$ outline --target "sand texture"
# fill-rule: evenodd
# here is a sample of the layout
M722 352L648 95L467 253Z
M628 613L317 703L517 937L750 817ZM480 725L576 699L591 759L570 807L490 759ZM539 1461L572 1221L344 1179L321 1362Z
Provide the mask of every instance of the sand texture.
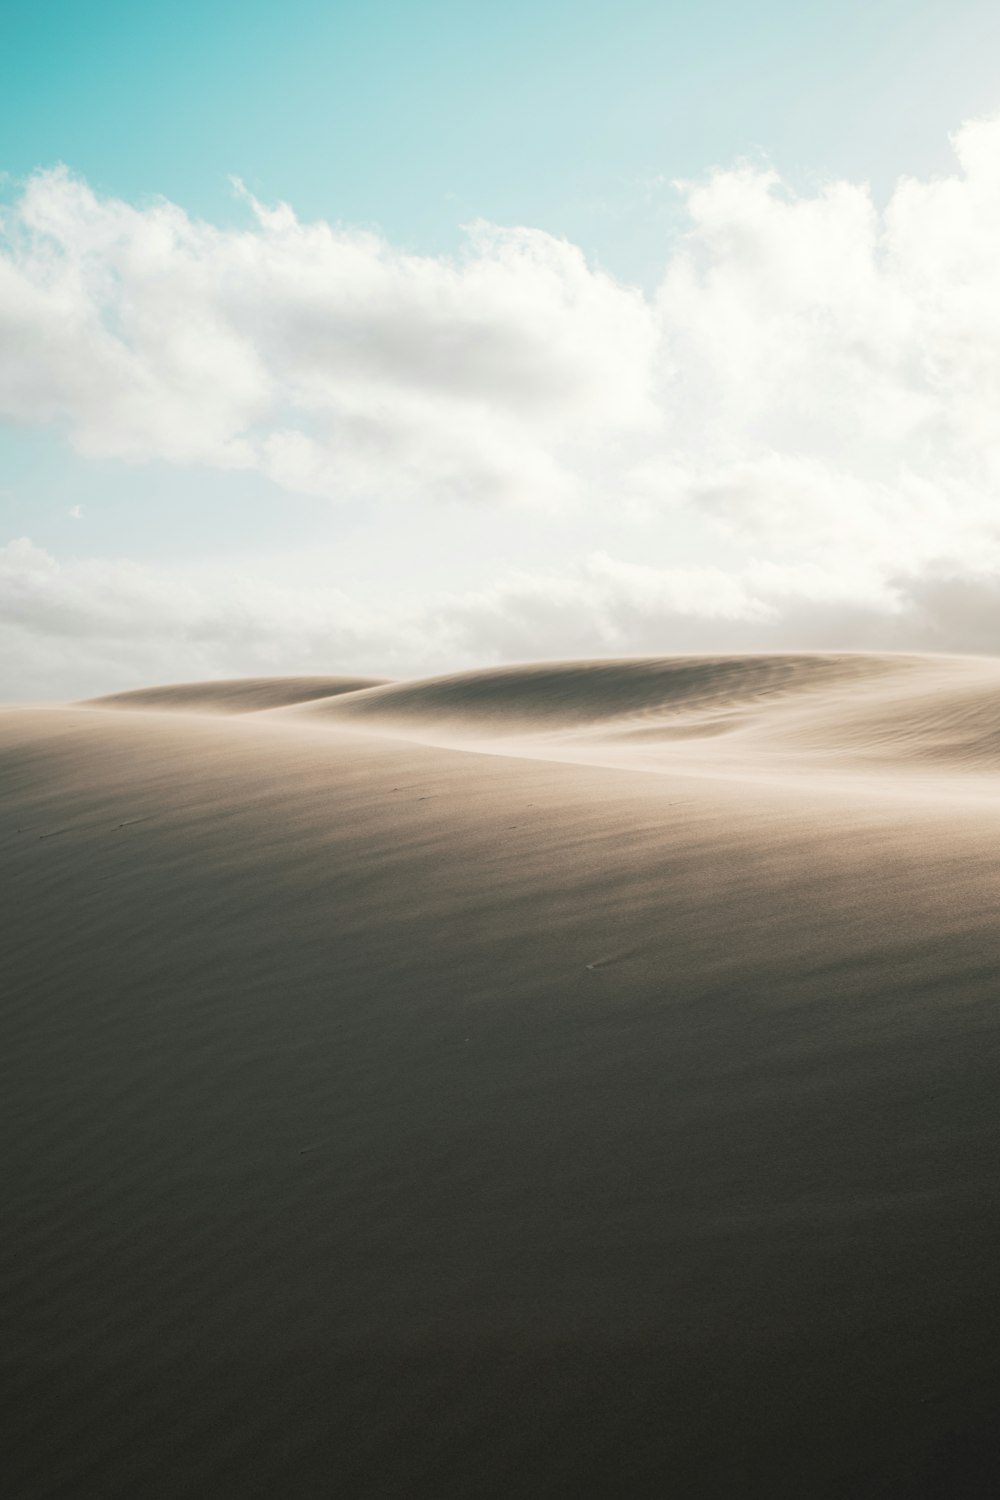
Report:
M1000 661L959 657L791 656L547 664L390 685L335 677L186 685L70 706L0 712L0 846L3 878L2 1037L4 1497L507 1497L956 1496L1000 1494L1000 1192Z

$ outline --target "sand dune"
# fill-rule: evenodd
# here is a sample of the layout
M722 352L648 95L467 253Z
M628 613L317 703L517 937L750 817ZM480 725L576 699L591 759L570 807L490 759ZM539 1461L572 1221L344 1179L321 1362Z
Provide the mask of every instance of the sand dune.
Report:
M997 1159L1000 780L992 773L1000 663L956 658L797 657L549 665L355 689L296 708L302 686L228 685L212 713L126 712L104 705L0 713L0 844L5 896L1 1110L6 1211L3 1494L22 1496L966 1496L997 1492ZM206 707L218 684L169 691L163 706Z
M358 719L370 725L381 723L414 726L427 723L458 728L468 733L503 734L611 726L654 718L667 729L674 720L697 716L704 722L845 683L854 685L921 666L921 658L813 654L809 655L629 659L535 664L461 673L413 682L392 682L352 698L351 703L317 703L311 711Z
M395 682L290 708L291 714L449 746L498 741L504 752L674 772L684 764L733 775L874 771L1000 770L1000 664L996 659L863 654L674 658L541 664L459 674L414 682Z

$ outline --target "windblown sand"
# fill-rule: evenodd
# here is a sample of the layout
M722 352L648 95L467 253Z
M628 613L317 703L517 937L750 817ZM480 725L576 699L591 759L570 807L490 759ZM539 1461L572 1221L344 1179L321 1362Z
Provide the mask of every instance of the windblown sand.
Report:
M316 678L182 686L65 707L0 712L3 906L2 984L4 1497L959 1496L1000 1493L1000 1162L1000 662L954 658L794 656L556 664L402 684Z

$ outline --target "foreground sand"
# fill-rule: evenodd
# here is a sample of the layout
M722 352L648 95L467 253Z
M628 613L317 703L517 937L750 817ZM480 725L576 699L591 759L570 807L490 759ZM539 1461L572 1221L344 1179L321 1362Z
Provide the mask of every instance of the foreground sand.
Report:
M3 911L4 1408L4 1496L941 1496L997 1493L1000 1022L1000 661L796 657L541 667L398 686L239 684L0 714Z

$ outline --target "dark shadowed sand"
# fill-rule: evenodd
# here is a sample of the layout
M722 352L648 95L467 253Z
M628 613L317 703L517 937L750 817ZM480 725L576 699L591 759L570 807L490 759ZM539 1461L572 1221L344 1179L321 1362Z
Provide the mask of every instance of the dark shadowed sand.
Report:
M957 658L799 656L555 664L386 686L337 677L187 685L71 706L0 712L2 983L4 1497L956 1496L1000 1494L1000 1192L1000 662Z

